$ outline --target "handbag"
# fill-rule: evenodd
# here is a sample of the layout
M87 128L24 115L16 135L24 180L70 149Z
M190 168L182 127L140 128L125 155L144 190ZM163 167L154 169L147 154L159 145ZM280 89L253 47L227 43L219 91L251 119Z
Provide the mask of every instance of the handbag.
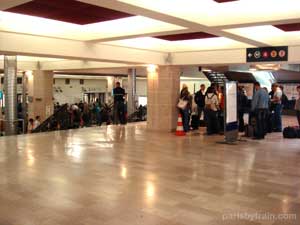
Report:
M178 108L181 109L185 109L187 107L188 101L187 100L179 99L179 101L177 105Z

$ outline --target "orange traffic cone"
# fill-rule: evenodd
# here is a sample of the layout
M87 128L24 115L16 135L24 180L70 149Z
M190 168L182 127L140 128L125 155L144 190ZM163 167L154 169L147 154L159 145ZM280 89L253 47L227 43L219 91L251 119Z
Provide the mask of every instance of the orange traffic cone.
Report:
M178 118L177 127L175 135L178 136L182 136L186 135L186 134L183 129L182 116L179 112Z

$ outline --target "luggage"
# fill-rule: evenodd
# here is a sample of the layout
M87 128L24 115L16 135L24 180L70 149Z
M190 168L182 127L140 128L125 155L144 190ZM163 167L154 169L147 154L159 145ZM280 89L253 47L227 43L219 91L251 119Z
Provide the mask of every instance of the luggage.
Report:
M248 137L254 137L254 130L255 130L253 125L245 125L245 136Z
M299 132L299 128L295 127L289 127L291 126L284 128L283 133L283 137L286 138L292 139L293 138L297 138L297 133Z
M199 126L201 127L205 127L206 125L204 120L199 120Z
M296 128L297 138L300 138L300 128L298 128L297 130Z
M193 130L197 130L199 127L199 116L197 115L192 115L191 126Z

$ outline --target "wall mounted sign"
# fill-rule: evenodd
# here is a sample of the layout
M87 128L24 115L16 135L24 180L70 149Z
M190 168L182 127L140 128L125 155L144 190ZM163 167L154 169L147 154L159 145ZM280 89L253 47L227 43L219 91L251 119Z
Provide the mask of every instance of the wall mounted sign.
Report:
M288 47L286 46L279 46L275 47L271 47L253 48L247 48L247 62L269 62L284 61L288 61Z
M4 92L0 91L0 100L4 99L3 98L3 93Z

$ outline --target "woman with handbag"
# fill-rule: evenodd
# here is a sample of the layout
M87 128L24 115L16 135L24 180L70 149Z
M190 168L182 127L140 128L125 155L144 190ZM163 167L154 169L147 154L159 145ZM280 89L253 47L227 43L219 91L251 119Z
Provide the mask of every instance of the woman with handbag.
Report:
M180 97L178 105L178 107L182 116L183 122L183 127L185 132L188 132L190 129L190 115L192 103L192 97L189 92L186 84L183 84L182 91L181 89Z

